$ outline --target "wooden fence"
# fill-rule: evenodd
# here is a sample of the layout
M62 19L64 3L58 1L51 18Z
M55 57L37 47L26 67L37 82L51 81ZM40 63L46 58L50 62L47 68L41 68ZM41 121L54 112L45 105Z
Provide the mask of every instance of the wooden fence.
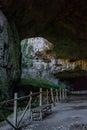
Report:
M42 91L42 88L40 88L40 92L32 93L31 91L29 95L21 97L18 98L18 94L16 92L14 95L14 99L9 100L1 102L0 103L0 108L3 109L4 109L4 106L5 105L7 104L7 108L6 106L5 108L7 109L8 106L9 109L9 103L12 103L13 109L13 122L11 121L7 118L5 118L5 116L2 111L0 114L0 116L6 120L8 124L14 128L14 130L19 130L19 129L21 126L23 120L26 113L29 113L27 114L28 116L29 121L30 119L31 113L31 109L38 106L42 106L44 104L53 104L55 106L56 103L61 102L61 100L62 100L66 99L67 95L67 90L65 89L60 89L62 88L54 90L51 88L49 91L47 88L47 91ZM18 109L19 105L21 109L22 106L23 110L22 110L20 115L19 112L20 114L20 109ZM24 105L25 103L25 107Z

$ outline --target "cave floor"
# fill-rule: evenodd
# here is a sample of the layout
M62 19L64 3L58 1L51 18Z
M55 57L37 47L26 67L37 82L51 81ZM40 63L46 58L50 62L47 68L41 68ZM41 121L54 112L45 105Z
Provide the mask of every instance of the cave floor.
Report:
M75 96L73 97L69 97L69 100L65 103L66 102L61 103L57 103L55 107L53 107L53 113L45 118L44 117L43 121L37 121L29 122L29 125L25 125L21 130L87 130L87 98L82 98L81 96L77 98ZM12 128L8 127L5 125L6 126L0 127L0 130L12 130ZM21 124L28 122L28 119L27 119Z

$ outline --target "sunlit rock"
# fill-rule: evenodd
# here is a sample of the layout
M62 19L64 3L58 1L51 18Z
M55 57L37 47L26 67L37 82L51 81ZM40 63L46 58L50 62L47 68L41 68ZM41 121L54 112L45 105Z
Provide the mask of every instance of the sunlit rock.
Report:
M51 79L49 80L55 79L57 78L53 75L57 75L57 77L59 73L69 72L78 73L80 71L87 71L87 61L85 60L75 60L65 59L61 59L57 57L56 58L56 54L55 50L53 53L53 44L48 41L47 40L43 38L38 37L36 38L32 38L24 40L21 42L22 50L22 77L26 77L28 78L29 76L35 78L40 77L46 79ZM63 76L66 77L66 74ZM70 76L73 77L73 75Z
M55 78L53 74L51 65L49 64L54 64L54 60L52 60L52 61L48 63L49 62L44 61L44 58L48 60L46 56L48 51L52 50L53 46L52 43L48 42L47 40L43 38L38 37L36 38L32 38L24 40L21 42L22 52L22 78L30 78L28 77L36 78L40 78L49 80L56 84L58 84L58 79Z

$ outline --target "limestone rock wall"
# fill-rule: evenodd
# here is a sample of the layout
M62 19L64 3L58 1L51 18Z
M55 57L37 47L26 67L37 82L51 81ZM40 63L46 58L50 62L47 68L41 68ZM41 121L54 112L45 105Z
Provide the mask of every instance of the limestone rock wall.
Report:
M30 78L28 77L36 78L40 78L48 80L52 82L56 85L58 85L58 79L56 79L51 71L50 67L51 68L50 64L52 63L52 62L48 60L46 56L48 52L50 52L53 48L53 47L52 43L48 42L46 39L39 37L35 37L37 38L32 38L24 40L21 42L22 52L22 78ZM45 61L46 60L48 61Z
M18 35L16 29L15 24L12 23L12 27L8 22L6 18L2 12L1 10L0 12L0 98L4 99L5 98L10 97L8 96L12 93L10 93L12 90L12 82L16 82L19 79L20 75L20 45Z
M21 42L22 50L22 77L30 78L29 77L29 76L32 77L36 78L39 77L53 81L54 83L58 83L58 79L55 79L57 78L53 75L58 75L60 73L69 72L79 73L79 71L87 71L87 60L77 60L65 59L61 59L56 57L56 52L51 51L53 50L53 44L48 41L47 40L43 38L38 37L36 38L32 38L24 40ZM71 73L70 73L72 78L73 77ZM66 77L66 73L64 76Z

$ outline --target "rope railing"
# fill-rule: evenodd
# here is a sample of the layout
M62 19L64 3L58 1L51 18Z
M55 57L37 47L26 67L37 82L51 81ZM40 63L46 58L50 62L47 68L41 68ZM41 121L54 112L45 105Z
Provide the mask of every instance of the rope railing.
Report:
M26 112L27 112L28 109L29 113L29 117L31 114L31 110L33 106L34 103L37 107L36 102L38 102L37 104L40 106L44 105L42 104L46 104L53 103L51 104L55 105L55 102L59 102L60 101L61 103L61 99L62 99L66 98L66 94L67 95L65 90L59 89L61 90L56 89L55 91L51 88L49 92L49 90L45 91L42 91L42 88L40 88L40 92L36 92L34 93L30 92L30 94L26 96L18 97L17 93L14 94L14 99L10 99L2 102L0 102L0 106L2 110L4 108L2 107L6 104L14 103L13 104L13 123L11 123L6 117L5 119L15 130L19 129L21 123L24 117ZM18 113L17 115L18 111L18 107L19 107L24 109L22 113L21 112L21 116L19 120L18 119ZM26 105L24 108L25 103ZM21 104L23 105L18 105Z
M7 100L0 102L0 105L2 105L6 103L13 102L14 100L15 99L10 99L8 100ZM30 97L30 95L26 95L28 96L23 96L16 99L19 100L20 100ZM41 93L43 93L43 94L47 92L45 91L41 92L32 93L32 96L39 94L38 95Z

